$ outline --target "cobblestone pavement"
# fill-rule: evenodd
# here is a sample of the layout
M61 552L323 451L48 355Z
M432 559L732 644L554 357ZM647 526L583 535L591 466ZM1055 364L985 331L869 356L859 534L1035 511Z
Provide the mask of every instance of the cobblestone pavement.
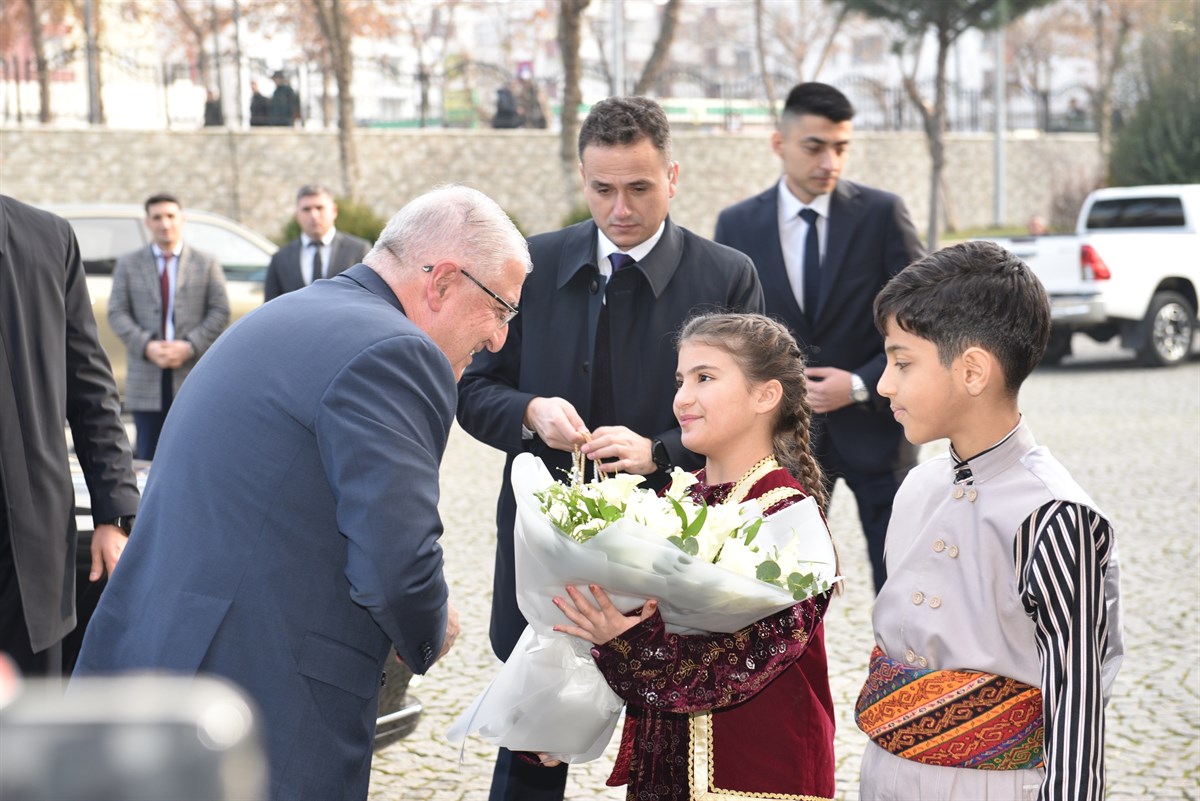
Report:
M1127 656L1107 713L1108 799L1200 799L1200 467L1200 360L1170 371L1136 368L1127 352L1076 338L1077 354L1060 367L1039 370L1023 388L1023 410L1037 438L1059 458L1116 522L1121 559ZM494 538L493 509L503 458L456 428L443 467L444 546L453 599L461 615L462 633L454 650L413 688L427 708L415 734L375 755L370 792L373 801L482 801L487 798L494 750L480 740L470 740L462 753L444 740L445 729L487 683L497 665L487 641ZM853 724L852 713L872 643L870 617L872 598L865 549L852 498L842 485L835 492L830 520L848 580L846 594L834 600L826 619L832 690L838 711L837 764L838 799L857 800L857 775L865 738ZM567 799L624 799L624 789L603 787L613 757L616 737L608 752L596 762L571 768ZM925 456L945 447L934 443Z

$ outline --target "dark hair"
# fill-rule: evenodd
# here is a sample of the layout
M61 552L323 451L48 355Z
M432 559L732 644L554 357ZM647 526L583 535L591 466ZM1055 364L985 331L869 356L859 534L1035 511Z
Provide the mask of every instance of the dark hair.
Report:
M774 379L780 381L782 396L772 434L774 456L824 508L826 502L824 478L821 468L811 453L810 436L811 408L808 402L804 359L795 339L784 325L768 317L758 314L705 313L692 317L685 323L676 340L677 349L686 342L698 342L728 353L738 364L748 381L756 385Z
M904 331L936 344L941 363L947 367L970 346L982 347L996 357L1003 370L1007 392L1015 395L1023 381L1042 360L1051 329L1049 301L1043 286L1022 260L994 242L969 241L939 250L908 266L886 284L874 301L875 324L882 332L889 319Z
M581 159L586 146L595 145L607 147L636 144L647 137L667 162L671 158L671 134L668 121L662 107L653 100L639 96L609 97L593 105L581 127L578 142L578 152Z
M328 196L333 201L334 195L331 189L325 185L317 183L302 185L297 192L296 199L297 204L304 198L309 196L322 195Z
M841 123L852 119L855 113L854 107L842 92L830 85L817 82L806 82L797 85L790 90L783 109L783 119L789 121L793 118L806 114L816 115L826 118L835 123Z
M144 204L144 209L147 215L151 206L161 203L174 203L182 209L182 205L176 196L168 193L158 193L148 198Z

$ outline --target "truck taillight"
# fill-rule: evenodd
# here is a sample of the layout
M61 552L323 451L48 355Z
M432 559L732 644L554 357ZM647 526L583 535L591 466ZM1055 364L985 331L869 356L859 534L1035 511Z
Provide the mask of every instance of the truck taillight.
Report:
M1091 245L1083 244L1081 248L1080 259L1081 277L1085 280L1107 280L1111 278L1111 273L1104 261Z

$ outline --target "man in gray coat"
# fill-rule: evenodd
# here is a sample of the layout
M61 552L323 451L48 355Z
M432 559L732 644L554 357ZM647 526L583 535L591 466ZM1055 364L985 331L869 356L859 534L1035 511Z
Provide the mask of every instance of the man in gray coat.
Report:
M75 451L90 492L94 523L90 579L97 582L118 563L137 509L138 493L113 374L98 338L76 237L65 220L0 194L0 646L25 674L54 675L63 670L61 640L76 627L76 544L73 485L69 470L63 419L69 424Z
M93 618L75 676L147 670L222 675L247 691L260 711L267 742L272 800L366 798L380 684L390 644L413 672L424 673L450 646L459 629L442 570L439 467L454 416L457 379L477 352L502 348L530 262L525 242L499 206L476 190L452 186L416 198L395 215L362 265L266 304L245 317L214 345L182 388L162 434L160 459L151 472L134 537Z
M173 195L159 194L147 199L145 224L153 239L152 244L119 258L115 267L108 311L110 326L126 345L128 363L125 392L125 408L133 413L136 430L136 457L147 460L154 458L163 422L182 383L198 360L227 326L230 314L223 273L217 259L185 244L181 236L185 222L180 202Z
M268 301L282 294L302 288L321 278L329 278L360 262L371 248L370 243L356 236L336 230L335 224L338 214L337 205L330 190L319 183L302 186L297 193L295 218L301 230L301 236L287 244L273 255L268 268L264 289L264 301Z

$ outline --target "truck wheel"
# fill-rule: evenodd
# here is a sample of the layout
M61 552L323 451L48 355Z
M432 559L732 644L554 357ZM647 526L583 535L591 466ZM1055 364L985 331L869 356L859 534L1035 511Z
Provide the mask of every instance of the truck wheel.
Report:
M1048 342L1046 350L1041 362L1042 365L1056 365L1072 352L1072 332L1056 329L1052 329Z
M1141 341L1138 350L1139 361L1149 366L1174 366L1182 363L1190 353L1195 327L1195 311L1184 296L1172 291L1163 291L1153 296L1147 315L1142 325Z

